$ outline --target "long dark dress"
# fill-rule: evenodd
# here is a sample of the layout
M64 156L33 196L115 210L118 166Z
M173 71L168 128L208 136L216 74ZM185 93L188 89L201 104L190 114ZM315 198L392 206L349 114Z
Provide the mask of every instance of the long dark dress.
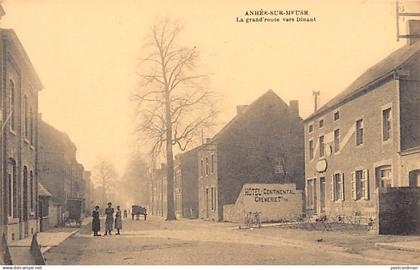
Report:
M114 208L111 208L109 207L105 209L106 218L105 223L105 231L112 231L113 227L114 219L113 215L114 211Z
M122 221L121 210L117 210L116 212L115 219L115 228L118 229L122 229Z
M99 211L95 210L93 210L92 213L92 230L93 232L97 232L100 231L100 226Z

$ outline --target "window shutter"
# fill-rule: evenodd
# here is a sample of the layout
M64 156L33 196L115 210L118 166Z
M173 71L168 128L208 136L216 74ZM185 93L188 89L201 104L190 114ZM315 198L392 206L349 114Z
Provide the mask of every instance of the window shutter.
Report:
M334 174L332 175L331 188L331 200L334 201L335 201L335 187Z
M344 173L341 173L341 183L342 183L341 187L342 191L341 194L341 200L344 201L345 199L345 190L344 185L345 187L344 180Z
M364 192L365 190L364 198L365 200L369 200L369 193L370 195L369 188L369 180L368 169L365 169L363 172L365 181L364 182Z
M357 195L356 186L356 173L354 172L352 172L352 198L353 200L357 200L357 196L356 193Z

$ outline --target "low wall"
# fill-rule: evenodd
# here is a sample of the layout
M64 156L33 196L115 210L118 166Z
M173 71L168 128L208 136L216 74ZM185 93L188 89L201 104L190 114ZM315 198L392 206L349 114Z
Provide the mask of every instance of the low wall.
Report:
M244 222L245 217L247 212L259 212L261 222L290 221L296 220L303 215L303 190L296 190L295 184L274 184L246 183L243 187L239 196L234 204L223 206L223 220L233 222Z
M377 219L378 227L377 229L380 234L411 234L420 233L420 188L402 187L392 188L380 189L378 193L378 208Z

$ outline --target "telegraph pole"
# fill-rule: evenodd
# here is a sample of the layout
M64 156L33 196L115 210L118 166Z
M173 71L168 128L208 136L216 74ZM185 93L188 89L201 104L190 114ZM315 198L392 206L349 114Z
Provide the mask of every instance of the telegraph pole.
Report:
M402 18L409 17L420 17L420 13L412 12L404 12L404 8L401 4L400 6L399 0L396 0L396 33L397 43L401 37L406 39L411 38L416 38L420 39L420 36L418 35L409 35L405 34L405 35L400 34L400 29L399 31L400 26L399 25L400 17L404 17Z

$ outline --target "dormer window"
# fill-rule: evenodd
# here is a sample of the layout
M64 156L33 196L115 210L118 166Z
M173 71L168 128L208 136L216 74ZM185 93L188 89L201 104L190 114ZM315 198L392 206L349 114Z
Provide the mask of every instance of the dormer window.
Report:
M319 128L323 128L324 126L324 119L320 119L322 120L319 120Z

